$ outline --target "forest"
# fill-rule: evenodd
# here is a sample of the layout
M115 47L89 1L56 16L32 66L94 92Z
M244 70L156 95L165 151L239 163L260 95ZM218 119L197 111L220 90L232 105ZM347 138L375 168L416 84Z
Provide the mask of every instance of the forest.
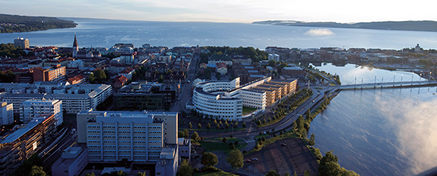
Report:
M77 26L77 24L72 21L68 20L64 20L53 17L42 17L22 16L16 15L0 14L0 33L6 33L23 32L36 31L52 29L61 28L72 28Z

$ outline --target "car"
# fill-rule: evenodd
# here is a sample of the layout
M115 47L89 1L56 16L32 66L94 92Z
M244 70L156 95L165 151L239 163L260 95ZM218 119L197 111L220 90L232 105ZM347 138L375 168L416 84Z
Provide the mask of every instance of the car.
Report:
M258 158L253 158L252 161L258 161Z
M287 144L286 143L282 143L281 146L287 146Z
M251 160L249 159L246 160L247 163L251 163Z

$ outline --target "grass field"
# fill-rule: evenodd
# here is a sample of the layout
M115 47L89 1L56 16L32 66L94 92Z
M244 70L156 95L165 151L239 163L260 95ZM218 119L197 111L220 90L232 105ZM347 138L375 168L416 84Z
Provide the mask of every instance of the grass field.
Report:
M222 139L218 138L214 138L213 140L207 141L208 139L199 142L203 148L205 148L206 151L222 151L226 153L230 152L232 150L230 146L229 145L230 142L233 142L238 141L236 148L241 149L248 145L243 141L243 140L235 138L227 138L227 142L225 143L222 142Z
M222 171L217 171L215 172L204 172L194 173L193 176L237 176L235 175L234 174Z
M257 110L256 108L252 108L243 106L243 115L245 115L253 112Z

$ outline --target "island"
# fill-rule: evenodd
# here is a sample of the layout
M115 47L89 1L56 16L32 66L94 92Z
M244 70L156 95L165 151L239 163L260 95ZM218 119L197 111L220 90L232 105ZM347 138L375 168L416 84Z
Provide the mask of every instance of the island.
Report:
M365 29L388 30L393 30L414 31L426 31L437 32L437 21L394 21L372 22L368 22L348 23L326 22L309 22L290 20L269 20L267 21L259 21L251 23L253 24L268 24L273 25L296 26L318 27L341 28L350 28Z
M44 17L26 16L12 15L4 14L0 14L0 33L6 33L23 32L36 31L52 29L63 28L72 28L77 26L77 24L73 21L60 19L53 17Z

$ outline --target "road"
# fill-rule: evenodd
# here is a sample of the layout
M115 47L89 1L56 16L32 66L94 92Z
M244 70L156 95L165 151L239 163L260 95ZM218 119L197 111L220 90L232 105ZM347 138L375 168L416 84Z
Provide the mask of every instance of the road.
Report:
M71 128L69 128L67 132L63 138L54 146L53 147L46 155L42 157L43 163L43 167L48 171L50 171L52 166L56 160L60 158L64 150L71 146L76 140L77 134L76 132L73 136L70 132L71 130Z
M192 83L196 75L195 70L197 63L200 59L200 55L196 54L195 54L192 59L190 65L188 69L187 76L186 80L184 82L181 86L181 91L178 100L170 109L170 111L175 112L181 112L179 111L184 110L186 111L185 105L192 97L191 93L192 87Z

